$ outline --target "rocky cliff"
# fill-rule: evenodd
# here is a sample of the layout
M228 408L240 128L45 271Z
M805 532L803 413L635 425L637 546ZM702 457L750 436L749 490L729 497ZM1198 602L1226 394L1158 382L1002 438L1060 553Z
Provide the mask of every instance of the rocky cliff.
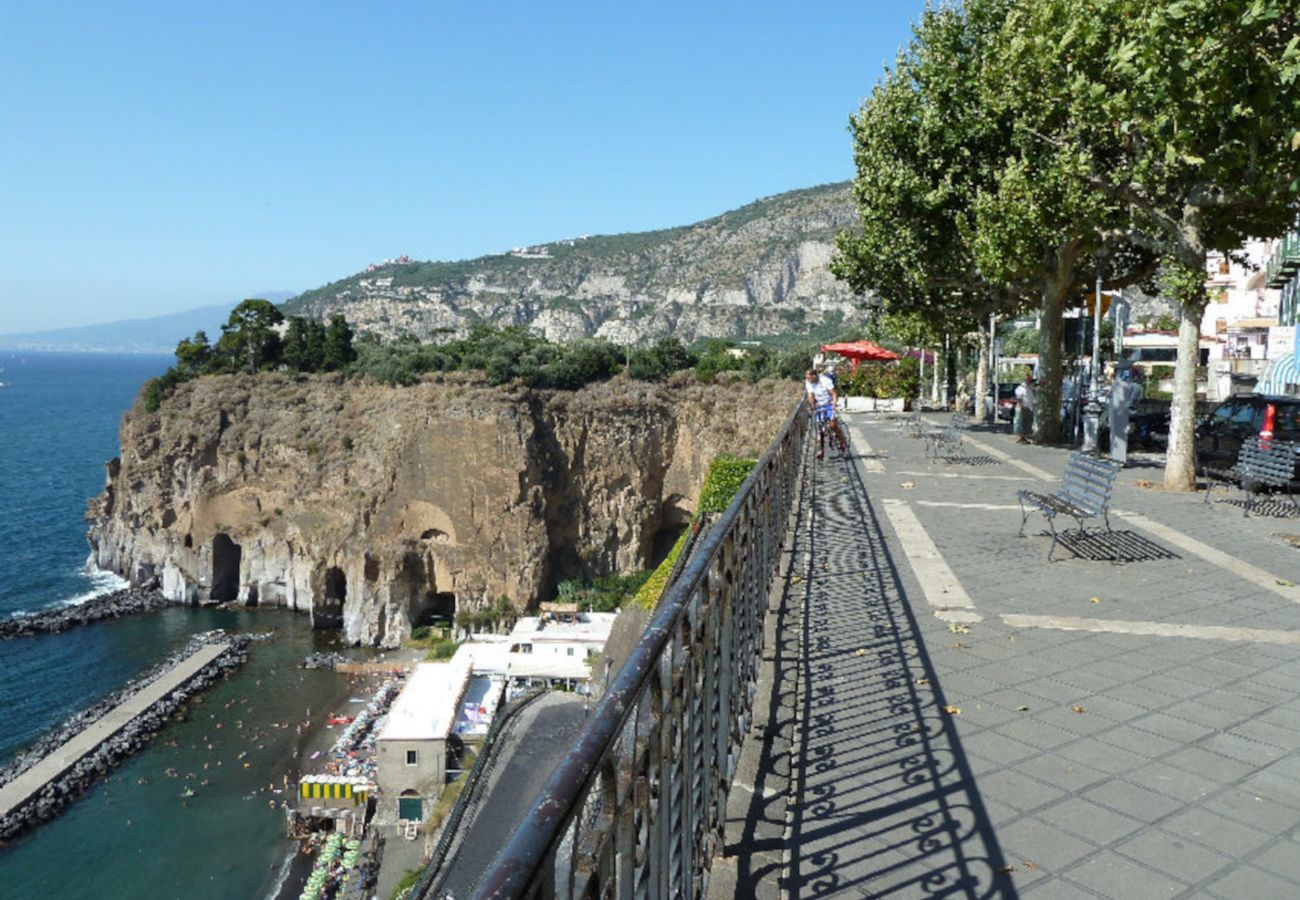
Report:
M849 185L841 183L776 195L691 226L644 233L574 238L467 261L388 264L305 293L285 304L285 311L321 319L342 312L357 330L393 337L406 331L425 339L443 329L462 334L475 324L530 325L556 341L596 335L621 343L636 343L670 333L688 342L700 336L735 338L798 332L860 320L863 314L860 300L828 271L835 233L857 223Z
M759 454L768 444L798 396L791 383L700 385L684 375L664 386L619 379L571 393L490 387L474 376L456 373L399 389L327 376L213 376L182 384L155 414L137 407L123 419L120 457L109 462L106 489L88 508L93 560L139 584L156 581L168 598L180 602L233 601L281 605L310 612L319 626L342 626L351 642L396 646L421 619L480 607L504 595L521 609L551 593L562 578L643 568L664 532L681 528L691 511L708 461L719 451Z

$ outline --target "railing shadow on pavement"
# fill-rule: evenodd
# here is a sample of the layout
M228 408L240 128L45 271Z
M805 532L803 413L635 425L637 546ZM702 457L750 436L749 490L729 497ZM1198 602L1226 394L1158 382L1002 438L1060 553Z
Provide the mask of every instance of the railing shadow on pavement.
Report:
M790 894L796 898L829 896L1012 898L1018 897L967 759L935 669L857 467L814 465L807 470L814 482L810 518L797 535L794 581L808 590L803 615L804 666L800 686L802 741L793 765Z
M791 770L791 743L796 727L797 682L802 668L798 627L804 587L790 577L796 539L791 540L781 571L773 584L769 610L771 637L771 666L766 703L756 701L756 718L750 740L757 742L751 755L748 745L740 766L749 782L745 790L732 789L736 802L728 807L728 823L722 857L734 866L734 875L717 896L741 898L771 897L777 894L784 869L783 857ZM807 480L801 478L800 495L790 518L791 535L799 535L804 531L809 510L806 502ZM847 459L871 459L875 454L850 454ZM745 770L746 760L751 759L752 771Z

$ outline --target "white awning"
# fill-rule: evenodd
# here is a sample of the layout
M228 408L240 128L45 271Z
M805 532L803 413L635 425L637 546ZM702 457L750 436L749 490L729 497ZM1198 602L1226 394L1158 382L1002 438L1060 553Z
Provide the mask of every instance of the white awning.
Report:
M1288 394L1300 387L1300 364L1294 352L1273 361L1263 376L1256 384L1255 391L1261 394Z

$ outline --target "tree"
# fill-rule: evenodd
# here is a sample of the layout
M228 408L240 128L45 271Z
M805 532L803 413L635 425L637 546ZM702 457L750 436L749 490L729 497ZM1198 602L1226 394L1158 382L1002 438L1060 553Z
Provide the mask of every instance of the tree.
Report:
M1072 161L1072 181L1123 211L1102 236L1108 244L1162 257L1163 290L1180 304L1179 343L1165 484L1185 490L1195 485L1194 382L1199 353L1199 328L1208 298L1205 286L1207 253L1237 249L1246 237L1280 234L1296 220L1300 205L1300 18L1293 0L1038 0L1013 7L1002 32L1004 89L1045 114L1024 134Z
M838 252L831 269L858 291L878 295L892 319L902 313L917 318L918 331L939 340L942 335L979 331L982 360L987 360L988 336L984 326L990 313L1012 313L1024 305L1024 288L986 277L979 269L966 224L974 214L972 204L1006 146L1005 124L982 109L978 86L988 34L998 21L989 11L1001 3L968 3L965 10L945 7L925 11L911 41L851 120L856 171L854 190L860 226L837 237ZM979 366L980 384L987 365Z
M1027 9L1041 10L1043 2L1005 4L994 0L975 5L988 18L995 14L999 25L986 31L988 39L979 76L980 108L1003 124L1006 146L977 189L972 215L963 221L980 270L991 279L1028 288L1038 297L1040 328L1038 335L1039 394L1034 425L1036 439L1047 441L1059 440L1062 361L1062 313L1070 299L1089 287L1099 253L1110 257L1106 286L1113 289L1149 279L1157 264L1156 255L1113 238L1114 230L1128 220L1125 204L1090 187L1085 177L1090 165L1090 155L1073 143L1043 139L1043 132L1058 123L1074 123L1078 110L1057 95L1057 86L1069 80L1068 69L1028 51L1018 27Z
M628 375L637 380L655 381L662 380L677 371L693 366L696 360L678 338L671 336L661 337L651 348L634 350L629 354Z
M314 319L309 319L306 324L305 354L304 359L305 371L319 371L323 369L325 362L327 334L326 328L318 321Z
M314 371L314 366L310 365L307 343L307 320L300 316L290 316L287 321L287 327L282 340L282 352L281 356L283 363L292 369L301 372Z
M193 378L207 371L212 362L212 349L207 336L203 330L198 330L192 338L185 338L179 342L175 350L175 354L177 361L176 369L181 380Z
M330 316L325 333L321 367L328 371L336 371L344 369L356 359L356 353L353 347L353 333L344 316L336 313Z
M235 307L222 329L223 333L217 344L218 352L231 362L234 369L252 373L274 367L280 361L281 341L276 328L284 319L283 315L271 302L261 299L247 299Z

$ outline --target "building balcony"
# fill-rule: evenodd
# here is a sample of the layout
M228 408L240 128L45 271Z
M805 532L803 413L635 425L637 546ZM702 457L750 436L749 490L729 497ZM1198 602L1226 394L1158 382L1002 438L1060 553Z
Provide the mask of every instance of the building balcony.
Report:
M1300 232L1293 231L1287 234L1279 244L1266 266L1266 286L1273 288L1284 287L1300 270Z

